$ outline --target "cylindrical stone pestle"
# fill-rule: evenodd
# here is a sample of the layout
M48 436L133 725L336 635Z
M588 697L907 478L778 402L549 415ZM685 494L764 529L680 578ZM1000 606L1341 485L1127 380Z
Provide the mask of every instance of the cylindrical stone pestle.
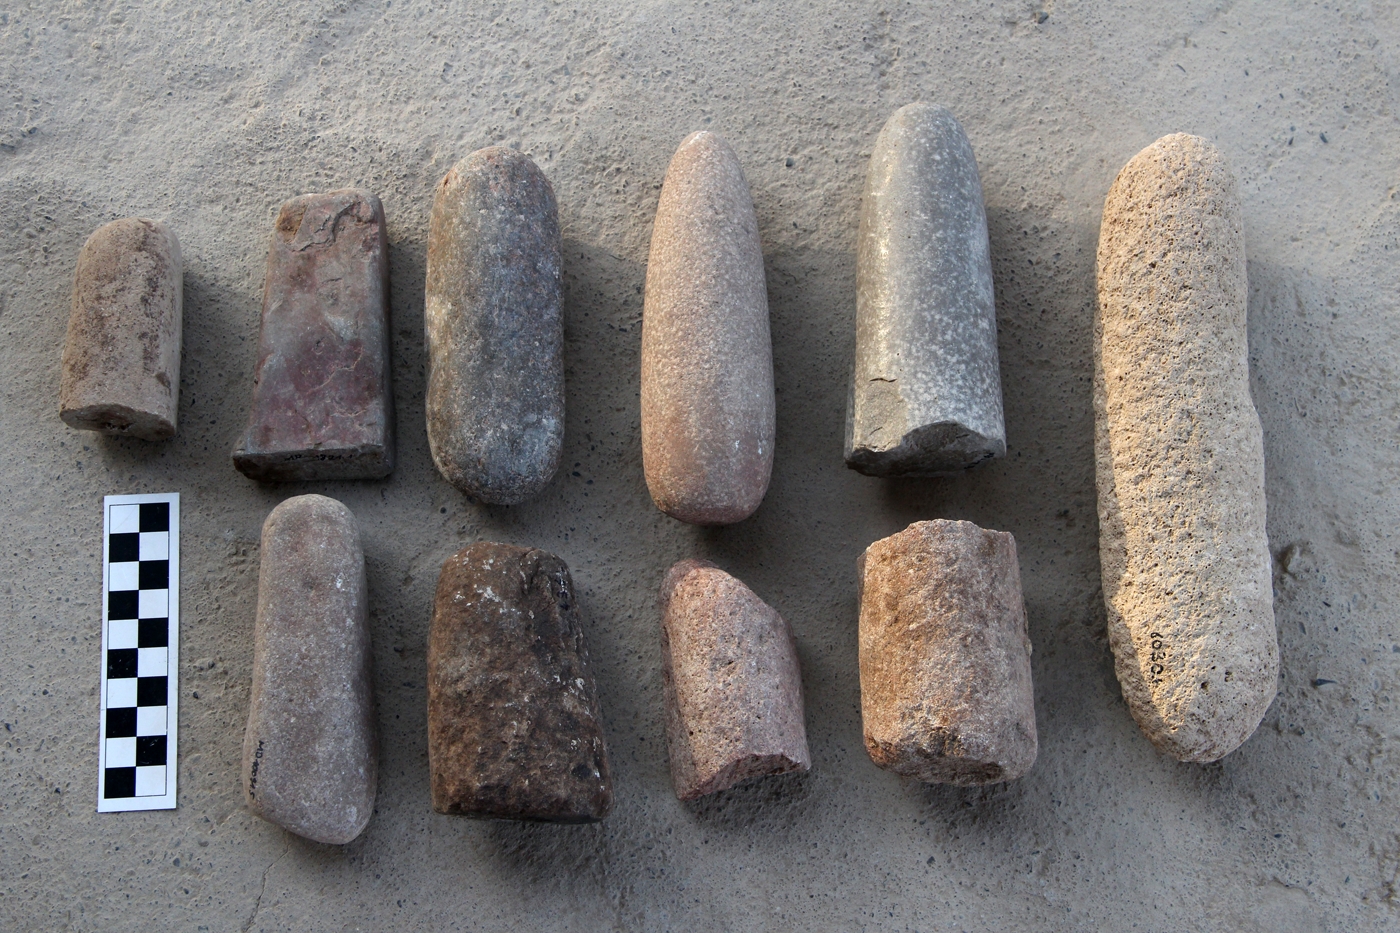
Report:
M662 656L670 766L675 790L680 800L690 800L725 789L752 777L810 770L811 760L805 733L802 687L795 642L788 623L741 582L706 561L684 560L672 566L662 585Z
M976 159L962 127L946 108L917 102L894 112L879 135L871 157L862 203L857 252L856 346L847 418L845 459L849 467L872 476L932 476L960 471L1006 453L1006 444L998 357L996 315L986 216Z
M428 646L428 742L432 805L437 812L472 817L570 823L598 822L612 807L611 778L598 700L572 582L565 562L545 551L480 541L459 551L444 562L437 587Z
M1157 748L1182 761L1214 762L1250 737L1276 694L1279 661L1266 526L1262 429L1249 388L1246 322L1247 284L1241 209L1236 181L1222 155L1206 139L1177 133L1160 139L1131 159L1116 178L1106 198L1099 241L1095 379L1096 455L1102 577L1110 642L1125 700L1138 724Z
M769 485L774 450L775 410L772 352L762 251L750 192L735 152L718 134L700 131L683 140L667 170L655 219L646 274L641 353L641 421L644 471L650 493L658 508L675 518L700 525L722 525L740 521L756 511Z
M274 509L263 525L257 615L255 624L252 698L243 747L242 781L248 806L255 814L316 842L343 844L355 839L371 819L376 793L378 764L371 645L367 613L368 596L359 528L353 514L340 502L317 494L288 499Z
M377 196L354 188L290 199L281 206L272 235L267 266L252 406L247 431L232 456L236 468L251 478L263 481L370 479L388 475L394 466L394 415L388 306L388 265L384 213Z
M562 247L555 197L548 179L526 154L504 147L489 147L470 154L451 169L438 185L430 219L426 281L425 324L428 351L427 430L432 457L442 475L457 488L488 504L515 504L536 495L549 483L559 463L564 427L564 393L561 265Z
M71 427L150 440L163 440L176 434L177 426L182 340L182 257L175 233L162 222L129 217L106 224L91 234L80 252L75 273L72 308L62 359L60 418Z
M974 785L1013 780L1030 769L1038 753L1030 661L1031 654L1014 539L1009 533L985 530L970 522L935 520L914 523L901 532L871 544L857 563L860 576L859 662L865 746L877 766L927 782Z

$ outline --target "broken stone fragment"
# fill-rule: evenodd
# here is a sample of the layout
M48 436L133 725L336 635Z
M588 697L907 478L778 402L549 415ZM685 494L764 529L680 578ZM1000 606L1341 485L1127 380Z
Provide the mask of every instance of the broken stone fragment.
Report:
M775 408L772 355L762 251L750 192L736 154L718 134L700 131L682 141L667 170L655 218L646 275L641 354L641 425L645 476L651 496L659 509L678 519L703 526L739 522L757 510L769 485L774 450Z
M533 497L549 483L558 466L564 427L564 398L561 264L562 246L554 194L548 179L526 155L506 147L489 147L470 154L451 169L438 185L430 220L426 283L425 324L428 356L427 431L432 457L442 475L458 489L488 504L513 504Z
M322 843L345 844L358 837L372 816L377 784L377 741L366 579L358 525L352 513L340 502L317 494L288 499L274 509L263 525L257 613L255 625L252 698L243 747L242 781L248 806L255 814L299 835Z
M811 760L806 740L801 679L794 638L786 621L741 582L706 561L684 560L672 566L662 586L662 657L670 765L675 790L680 800L690 800L725 789L749 778L810 770Z
M428 729L432 805L437 812L471 817L577 823L601 821L612 808L612 787L599 706L572 581L564 561L545 551L479 541L446 559L437 586L428 649Z
M269 249L252 405L247 431L232 457L237 470L259 481L369 479L387 476L394 466L394 419L388 303L387 240L382 206L376 195L355 189L341 189L324 194L299 196L281 205Z
M1008 533L985 530L970 522L935 520L914 523L901 532L871 544L859 560L860 587L859 656L862 713L866 748L877 766L927 782L972 785L1014 780L1030 769L1038 753L1028 637L1014 538Z
M91 234L80 252L75 273L72 309L62 359L60 418L73 428L162 441L176 434L182 345L182 258L176 235L164 223L129 217L106 224Z
M1266 517L1262 431L1249 388L1246 318L1248 296L1241 206L1236 180L1218 149L1202 138L1177 133L1160 139L1130 160L1116 178L1106 198L1099 241L1095 379L1096 451L1101 566L1109 637L1124 698L1139 725L1157 748L1182 761L1211 762L1229 753L1251 736L1276 694L1279 662Z
M858 233L856 349L847 418L845 459L849 467L872 476L932 476L960 471L1006 453L1006 443L998 359L996 316L986 216L976 159L962 127L946 108L917 102L894 112L876 141L867 176Z

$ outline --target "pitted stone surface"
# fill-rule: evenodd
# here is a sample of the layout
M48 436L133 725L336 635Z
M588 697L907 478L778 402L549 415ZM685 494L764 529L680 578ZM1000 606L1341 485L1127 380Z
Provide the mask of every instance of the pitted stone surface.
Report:
M1102 577L1110 643L1127 706L1156 747L1182 761L1214 762L1250 737L1276 694L1279 660L1273 609L1272 563L1267 541L1262 429L1250 394L1246 318L1248 297L1241 209L1236 181L1219 150L1200 137L1177 133L1160 139L1127 162L1106 197L1099 242L1095 380L1096 454Z
M387 476L394 467L394 419L388 303L388 248L382 205L376 195L355 189L341 189L324 194L299 196L281 205L272 236L267 266L252 406L247 431L232 456L236 467L251 478L264 481L366 479Z
M927 782L973 785L1007 781L1023 775L1035 761L1038 746L1030 663L1031 652L1014 538L1008 533L985 530L970 522L935 520L914 523L901 532L871 544L857 563L860 580L859 662L865 747L879 767Z
M428 240L425 316L428 355L427 428L432 457L442 475L457 488L489 504L514 504L533 497L549 483L558 466L564 431L563 327L561 278L562 248L555 196L548 179L528 156L507 147L489 147L468 155L442 178L433 203Z
M60 419L73 428L161 441L177 431L182 340L183 273L180 246L174 232L162 222L128 217L107 224L92 233L80 252L74 277L72 308L63 352L60 391Z
M749 778L811 769L811 758L806 739L801 678L795 643L788 623L741 582L708 562L686 559L671 567L662 586L662 657L670 767L677 797L690 800L725 789Z
M263 527L254 652L252 697L243 746L242 780L247 804L254 813L316 842L343 844L354 840L370 821L376 796L378 761L370 631L367 614L368 595L359 528L354 516L342 503L316 494L288 499L272 511Z
M644 471L650 493L658 508L677 519L701 525L721 525L740 521L756 511L769 485L776 432L772 352L762 250L748 185L734 150L715 132L698 132L683 140L666 172L655 219L646 274L641 357L641 419Z
M472 817L571 823L595 822L607 816L612 806L611 777L599 706L577 603L567 565L545 551L479 541L448 557L439 575L428 647L428 742L432 803L437 812Z
M894 112L877 139L867 174L858 234L856 348L847 418L845 461L855 470L874 476L927 476L959 471L1005 454L1006 447L989 242L980 177L972 148L960 124L946 108L917 102Z

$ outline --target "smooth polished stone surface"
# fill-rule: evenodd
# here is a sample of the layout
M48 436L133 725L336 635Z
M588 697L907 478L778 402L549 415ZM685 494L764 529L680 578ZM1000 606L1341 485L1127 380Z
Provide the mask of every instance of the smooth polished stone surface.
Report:
M561 271L562 247L554 192L547 178L527 155L505 147L489 147L473 153L454 166L439 183L432 209L428 241L425 317L428 356L427 429L433 460L444 477L460 490L488 504L515 504L535 496L550 482L558 466L564 430L564 393Z
M748 185L734 150L715 132L698 132L686 138L673 156L664 180L654 224L646 274L641 353L641 421L644 469L648 488L657 508L678 519L704 526L739 522L757 510L769 485L774 452L775 408L772 353L762 250Z
M233 454L234 465L245 475L261 481L369 479L387 476L394 467L394 417L389 320L387 239L382 205L375 195L354 188L292 198L281 206L272 235L267 266L252 405L247 431Z
M810 770L811 758L806 739L801 678L794 637L787 622L740 581L706 561L684 560L671 567L662 586L662 657L670 767L676 795L686 801L720 791L752 777Z
M613 804L612 786L602 722L577 602L567 566L557 557L541 550L480 541L447 558L439 575L428 647L428 745L432 803L436 812L473 817L569 823L595 822L607 816Z
M986 216L976 158L961 125L947 109L927 103L914 103L893 113L876 141L867 174L858 232L856 346L846 428L846 463L855 470L874 476L929 476L957 472L1006 453L1006 442L998 356L996 315Z
M129 217L102 226L90 235L80 252L74 277L72 308L63 352L60 391L60 419L73 428L160 441L177 433L183 316L183 276L181 250L174 232L162 222Z
M359 529L353 514L340 502L317 494L289 498L274 509L263 525L250 711L243 745L242 781L247 804L255 814L316 842L343 844L354 840L370 821L376 796L378 757L367 583Z
M1246 321L1248 296L1242 214L1237 183L1221 152L1201 137L1176 134L1161 138L1127 162L1106 197L1099 241L1094 404L1101 568L1109 638L1126 704L1147 736L1162 751L1182 761L1213 762L1235 749L1252 734L1277 693L1279 653L1273 609L1272 559L1267 540L1263 435L1250 392Z
M1030 663L1031 652L1014 538L1008 533L985 530L970 522L937 520L914 523L901 532L871 544L859 560L860 587L859 656L862 712L866 749L879 767L926 782L973 785L1013 780L1030 770L1038 748Z

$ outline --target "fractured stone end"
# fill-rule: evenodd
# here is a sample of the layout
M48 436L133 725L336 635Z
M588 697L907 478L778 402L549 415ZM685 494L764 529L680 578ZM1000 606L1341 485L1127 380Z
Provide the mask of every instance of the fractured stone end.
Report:
M944 422L921 427L904 435L896 446L881 448L870 446L848 446L845 458L847 466L866 475L880 477L932 477L954 475L1006 454L1005 437L988 437L957 423Z
M321 449L300 451L295 454L279 453L252 453L241 447L235 450L232 457L235 468L249 478L261 482L281 482L323 480L378 479L388 476L394 469L393 449L384 445L367 445L362 447L341 449Z
M673 774L678 799L689 802L711 794L717 793L753 779L792 773L804 773L810 771L811 766L810 757L796 757L782 753L768 754L750 754L734 758L704 779L683 783Z

